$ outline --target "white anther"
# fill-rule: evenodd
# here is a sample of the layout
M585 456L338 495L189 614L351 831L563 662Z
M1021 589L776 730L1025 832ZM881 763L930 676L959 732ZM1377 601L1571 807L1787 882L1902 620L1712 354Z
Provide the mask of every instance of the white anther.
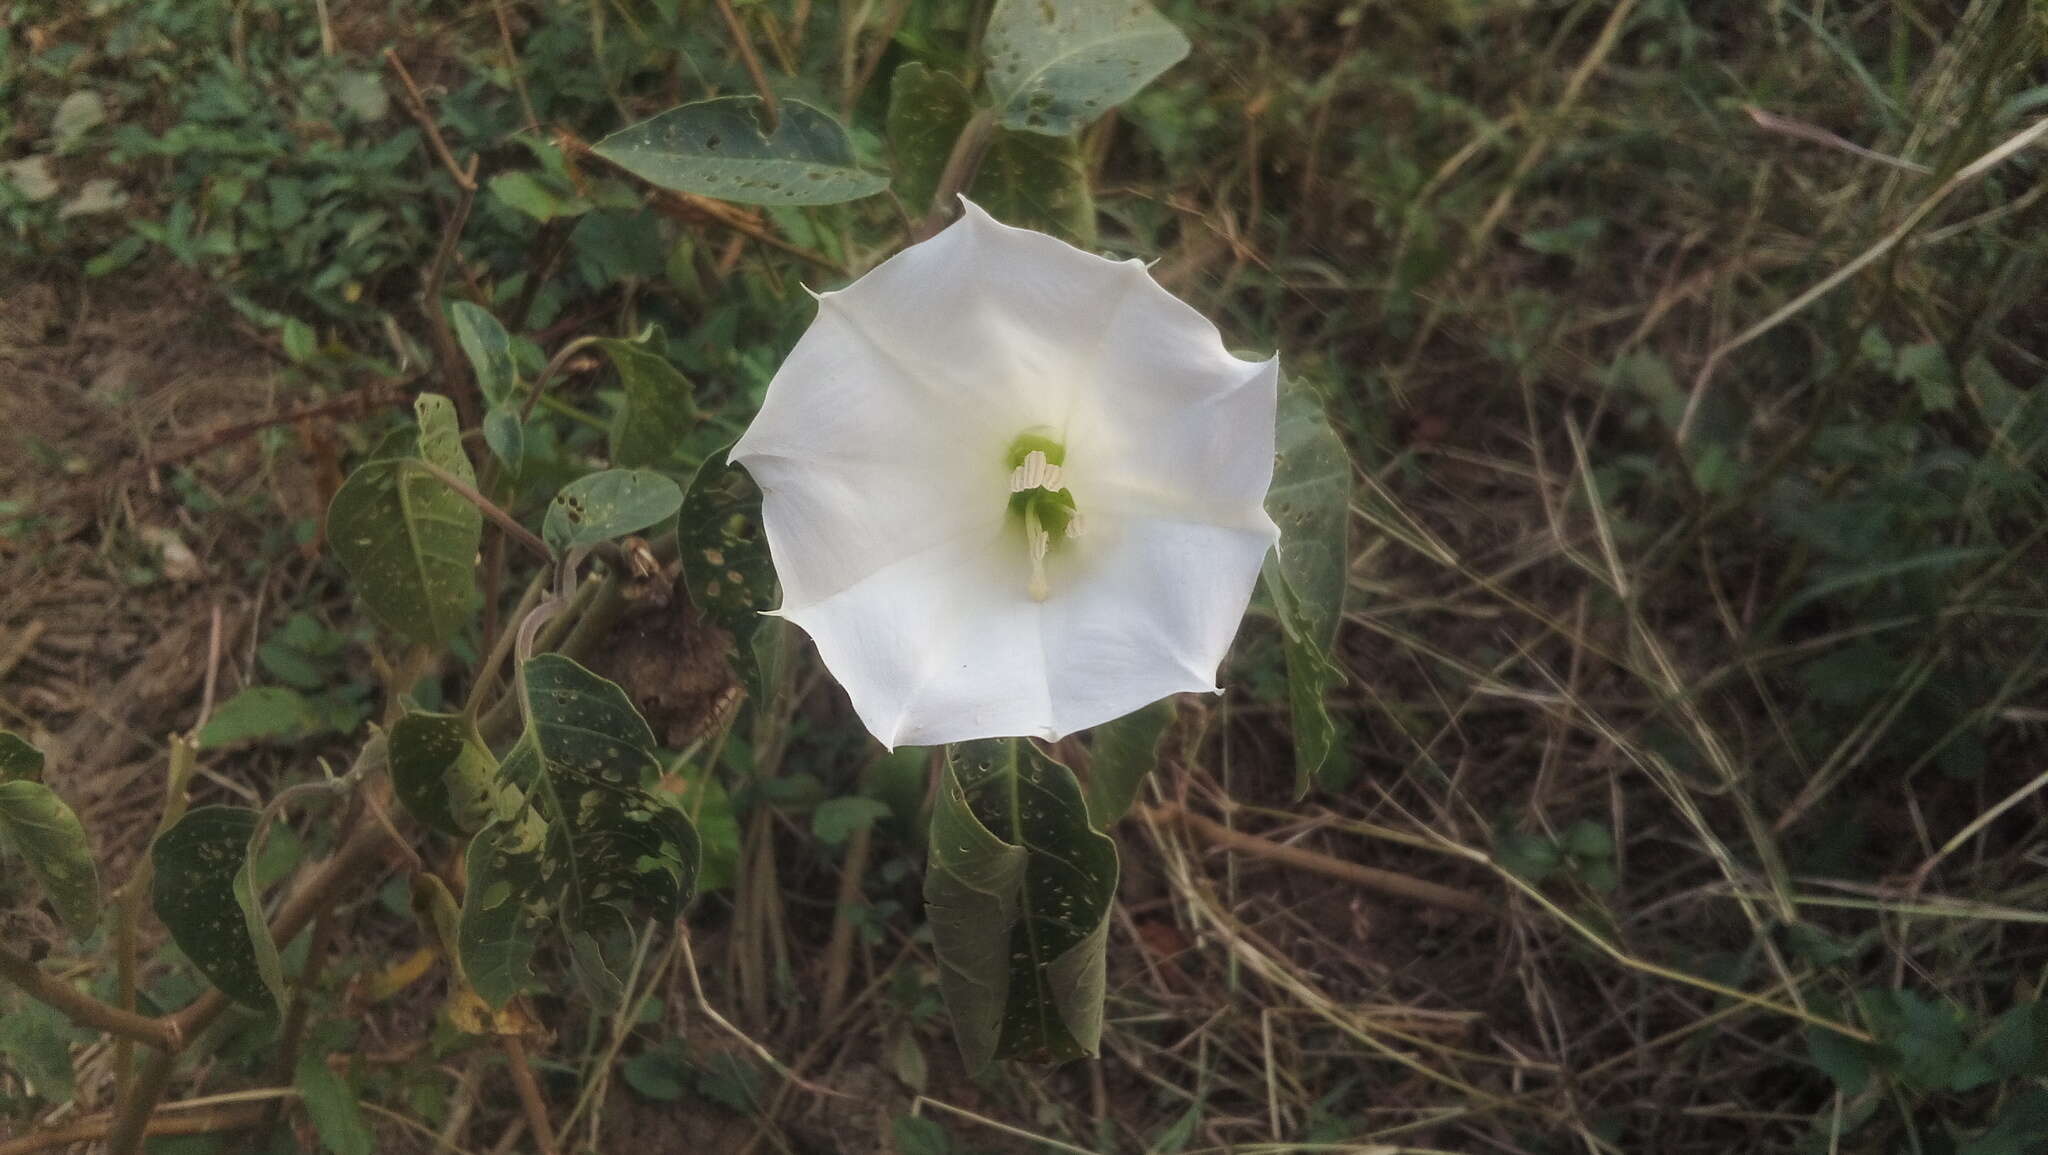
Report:
M1043 451L1033 450L1026 455L1022 463L1014 469L1010 479L1010 492L1018 493L1037 488L1057 491L1062 473L1060 466L1051 464Z
M1066 538L1072 539L1081 537L1085 531L1084 519L1081 514L1076 511L1069 514L1064 533Z

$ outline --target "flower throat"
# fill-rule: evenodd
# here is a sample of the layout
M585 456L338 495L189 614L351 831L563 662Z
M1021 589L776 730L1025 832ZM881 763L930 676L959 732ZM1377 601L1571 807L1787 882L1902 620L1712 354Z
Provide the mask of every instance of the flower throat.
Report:
M1013 442L1006 458L1011 470L1008 510L1021 521L1029 565L1028 593L1036 601L1044 601L1051 595L1045 560L1056 543L1081 536L1084 526L1072 493L1061 484L1066 452L1064 444L1038 433L1024 433Z

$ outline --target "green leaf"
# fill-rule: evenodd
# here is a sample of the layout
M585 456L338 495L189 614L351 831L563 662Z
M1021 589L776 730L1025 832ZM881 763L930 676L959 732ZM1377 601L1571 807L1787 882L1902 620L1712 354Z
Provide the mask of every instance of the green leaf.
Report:
M1341 672L1330 660L1343 610L1348 552L1350 462L1341 441L1329 424L1320 401L1306 386L1283 377L1277 420L1274 477L1264 505L1282 533L1278 545L1261 572L1281 626L1294 732L1297 796L1304 794L1336 750L1336 728L1327 711L1327 694L1342 682Z
M1836 1084L1843 1095L1851 1097L1858 1095L1868 1086L1871 1075L1874 1049L1866 1044L1828 1029L1816 1026L1807 1028L1805 1033L1811 1062Z
M480 829L497 812L498 765L464 716L416 712L407 714L392 727L389 742L389 767L394 793L410 814L430 828L459 838Z
M682 489L667 476L645 469L613 469L587 475L564 486L550 502L543 521L542 538L557 555L636 532L672 517L683 504Z
M895 1118L891 1124L896 1151L903 1155L953 1155L954 1150L949 1136L942 1125L931 1119L920 1116L903 1115Z
M410 641L440 647L466 624L475 598L474 559L482 537L482 516L472 503L414 464L416 456L466 482L474 483L473 469L462 447L452 403L436 394L422 394L415 403L420 425L417 435L386 440L377 456L357 469L331 500L326 529L335 554L349 574L362 601L379 622Z
M310 1049L300 1057L296 1067L295 1082L308 1115L325 1149L335 1155L371 1155L376 1149L376 1140L348 1083L330 1068L324 1055Z
M261 686L246 688L219 706L201 730L198 739L201 749L215 749L245 741L260 739L289 739L302 737L321 729L321 717L310 702L299 692L285 687Z
M509 334L490 312L468 301L456 301L449 304L448 311L456 337L473 370L480 390L492 407L502 405L512 398L519 382Z
M1010 738L951 746L932 820L925 898L941 968L941 987L963 1053L972 1071L999 1057L1055 1062L1097 1053L1102 1025L1108 916L1119 872L1115 842L1089 826L1087 808L1071 771L1026 744Z
M815 836L828 845L841 846L856 832L871 825L876 819L887 816L891 811L887 803L871 798L856 795L832 798L820 803L812 814L812 829Z
M887 178L859 169L847 129L828 114L798 100L779 101L779 120L773 134L763 131L764 102L757 96L728 96L687 104L607 136L592 151L655 185L739 203L781 205L838 203L870 196L888 187Z
M1174 699L1167 698L1120 718L1091 729L1090 761L1085 794L1090 822L1096 830L1106 831L1129 811L1144 780L1157 764L1160 744L1175 714Z
M52 120L50 134L60 151L66 149L85 133L104 122L107 118L104 101L98 93L88 90L72 92L60 103Z
M29 1083L35 1096L49 1103L61 1103L72 1098L75 1092L75 1078L70 1046L75 1041L85 1041L84 1033L71 1025L61 1012L33 1000L23 1000L22 1004L0 1016L0 1061L0 1069L10 1068Z
M998 128L994 131L968 195L987 212L1005 223L1051 233L1083 247L1092 247L1095 241L1095 208L1078 139Z
M41 780L45 761L43 753L25 739L10 731L0 730L0 782L17 781L37 782Z
M751 637L760 613L772 607L775 599L774 573L761 524L761 495L745 470L727 463L728 445L710 454L690 482L678 520L678 553L691 602L713 623L737 638ZM741 656L749 663L749 679L758 679L758 666L749 649Z
M667 360L653 350L664 345L659 328L653 328L635 340L607 339L597 342L617 370L626 399L610 432L610 454L613 466L625 468L662 465L670 460L698 421L692 384Z
M998 0L983 39L989 64L988 83L1005 127L1069 136L1139 91L1190 51L1188 38L1143 0Z
M517 475L525 455L525 431L516 408L508 404L490 408L484 415L482 429L487 447L509 472Z
M151 851L154 869L153 908L177 944L213 985L238 1003L269 1010L282 1004L282 965L251 883L249 844L260 818L254 809L221 806L196 807L156 839Z
M915 60L898 68L892 79L885 127L892 153L895 190L913 214L923 212L931 203L945 165L960 133L973 114L973 99L965 84L950 74L935 71Z
M545 222L557 218L577 215L588 210L589 204L578 199L559 196L531 173L524 171L513 171L497 175L488 182L488 188L493 197L513 209L538 221Z
M526 730L500 767L499 814L474 837L467 858L470 882L458 931L464 969L478 994L496 1008L533 983L531 964L537 939L549 926L559 926L578 950L611 951L633 913L667 921L678 916L694 893L700 858L697 832L679 807L652 789L661 775L653 735L622 689L560 655L546 654L524 663L519 690L527 719ZM595 960L609 967L618 960L609 955Z
M98 921L100 899L97 872L88 837L74 811L46 785L22 777L0 781L0 842L9 845L27 862L62 921L79 938L89 937Z

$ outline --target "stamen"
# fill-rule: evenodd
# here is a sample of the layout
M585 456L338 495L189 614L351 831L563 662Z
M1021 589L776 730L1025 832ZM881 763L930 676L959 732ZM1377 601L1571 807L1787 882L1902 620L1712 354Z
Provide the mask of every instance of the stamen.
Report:
M1084 518L1077 510L1069 514L1064 533L1066 538L1073 539L1081 537L1085 531Z
M1050 463L1044 451L1034 450L1026 455L1022 463L1013 470L1010 481L1010 492L1018 493L1037 488L1055 490L1060 489L1061 467Z
M1042 526L1035 506L1027 507L1025 531L1031 570L1027 591L1034 601L1043 602L1049 597L1050 587L1046 567L1046 559L1049 551L1050 535Z

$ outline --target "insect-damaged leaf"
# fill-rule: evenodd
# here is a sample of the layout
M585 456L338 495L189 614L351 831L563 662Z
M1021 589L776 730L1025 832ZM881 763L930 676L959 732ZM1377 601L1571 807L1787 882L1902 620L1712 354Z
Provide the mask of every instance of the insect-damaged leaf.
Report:
M335 494L328 511L327 532L336 556L349 573L360 598L381 624L411 641L432 646L442 645L465 624L476 596L473 566L482 531L482 515L469 501L417 466L421 459L468 483L475 482L451 402L437 395L423 393L415 403L420 425L416 434L388 437Z
M674 515L683 503L683 492L675 482L662 474L642 469L611 469L582 477L562 487L550 503L543 521L542 538L559 555L575 548L593 545L647 528Z
M619 931L634 913L665 920L679 915L694 891L700 857L696 831L679 807L651 789L661 773L653 735L621 689L562 656L549 654L528 660L520 678L528 728L500 766L499 782L516 792L472 841L467 857L469 883L458 931L463 967L477 993L496 1008L533 983L532 962L538 939L550 926L559 926L578 954L579 972L593 965L616 971Z
M671 363L654 350L665 346L659 329L653 326L637 340L607 339L595 343L608 355L618 373L625 400L610 431L610 455L613 466L625 468L660 465L670 460L698 420L692 384Z
M389 765L394 792L410 814L430 828L458 837L477 831L495 812L491 797L498 789L498 764L475 733L471 722L463 716L417 712L407 714L393 726L389 741Z
M951 746L932 818L925 898L941 967L941 988L970 1070L999 1058L1055 1062L1097 1053L1102 1024L1108 915L1119 871L1115 843L1090 827L1081 791L1070 770L1021 742L1008 738Z
M988 82L1005 126L1056 135L1072 134L1136 93L1190 51L1187 37L1143 0L997 0L983 43L989 63Z
M729 445L708 456L689 485L678 520L678 554L690 600L707 619L737 639L751 639L760 625L759 614L775 604L775 577L761 522L761 493L744 469L728 464ZM753 691L761 690L763 665L753 648L740 648L743 671Z
M592 151L655 185L735 202L768 205L831 204L870 196L887 188L887 178L859 169L847 129L827 113L795 99L777 102L778 121L772 134L764 131L764 106L759 96L728 96L686 104L619 131L599 142Z
M1283 376L1277 421L1274 477L1264 505L1282 533L1261 574L1282 628L1294 733L1298 795L1304 793L1336 748L1336 731L1325 704L1327 692L1342 681L1331 656L1343 610L1348 552L1350 461L1313 390Z
M264 1010L283 1004L282 964L257 899L250 870L250 844L260 817L254 809L220 806L195 808L156 839L151 851L154 870L153 908L178 945L210 982L235 1001Z
M87 835L75 812L46 785L25 777L9 778L0 770L0 845L24 859L64 924L80 939L89 936L98 922L99 888L96 868ZM0 731L0 740L15 737Z

